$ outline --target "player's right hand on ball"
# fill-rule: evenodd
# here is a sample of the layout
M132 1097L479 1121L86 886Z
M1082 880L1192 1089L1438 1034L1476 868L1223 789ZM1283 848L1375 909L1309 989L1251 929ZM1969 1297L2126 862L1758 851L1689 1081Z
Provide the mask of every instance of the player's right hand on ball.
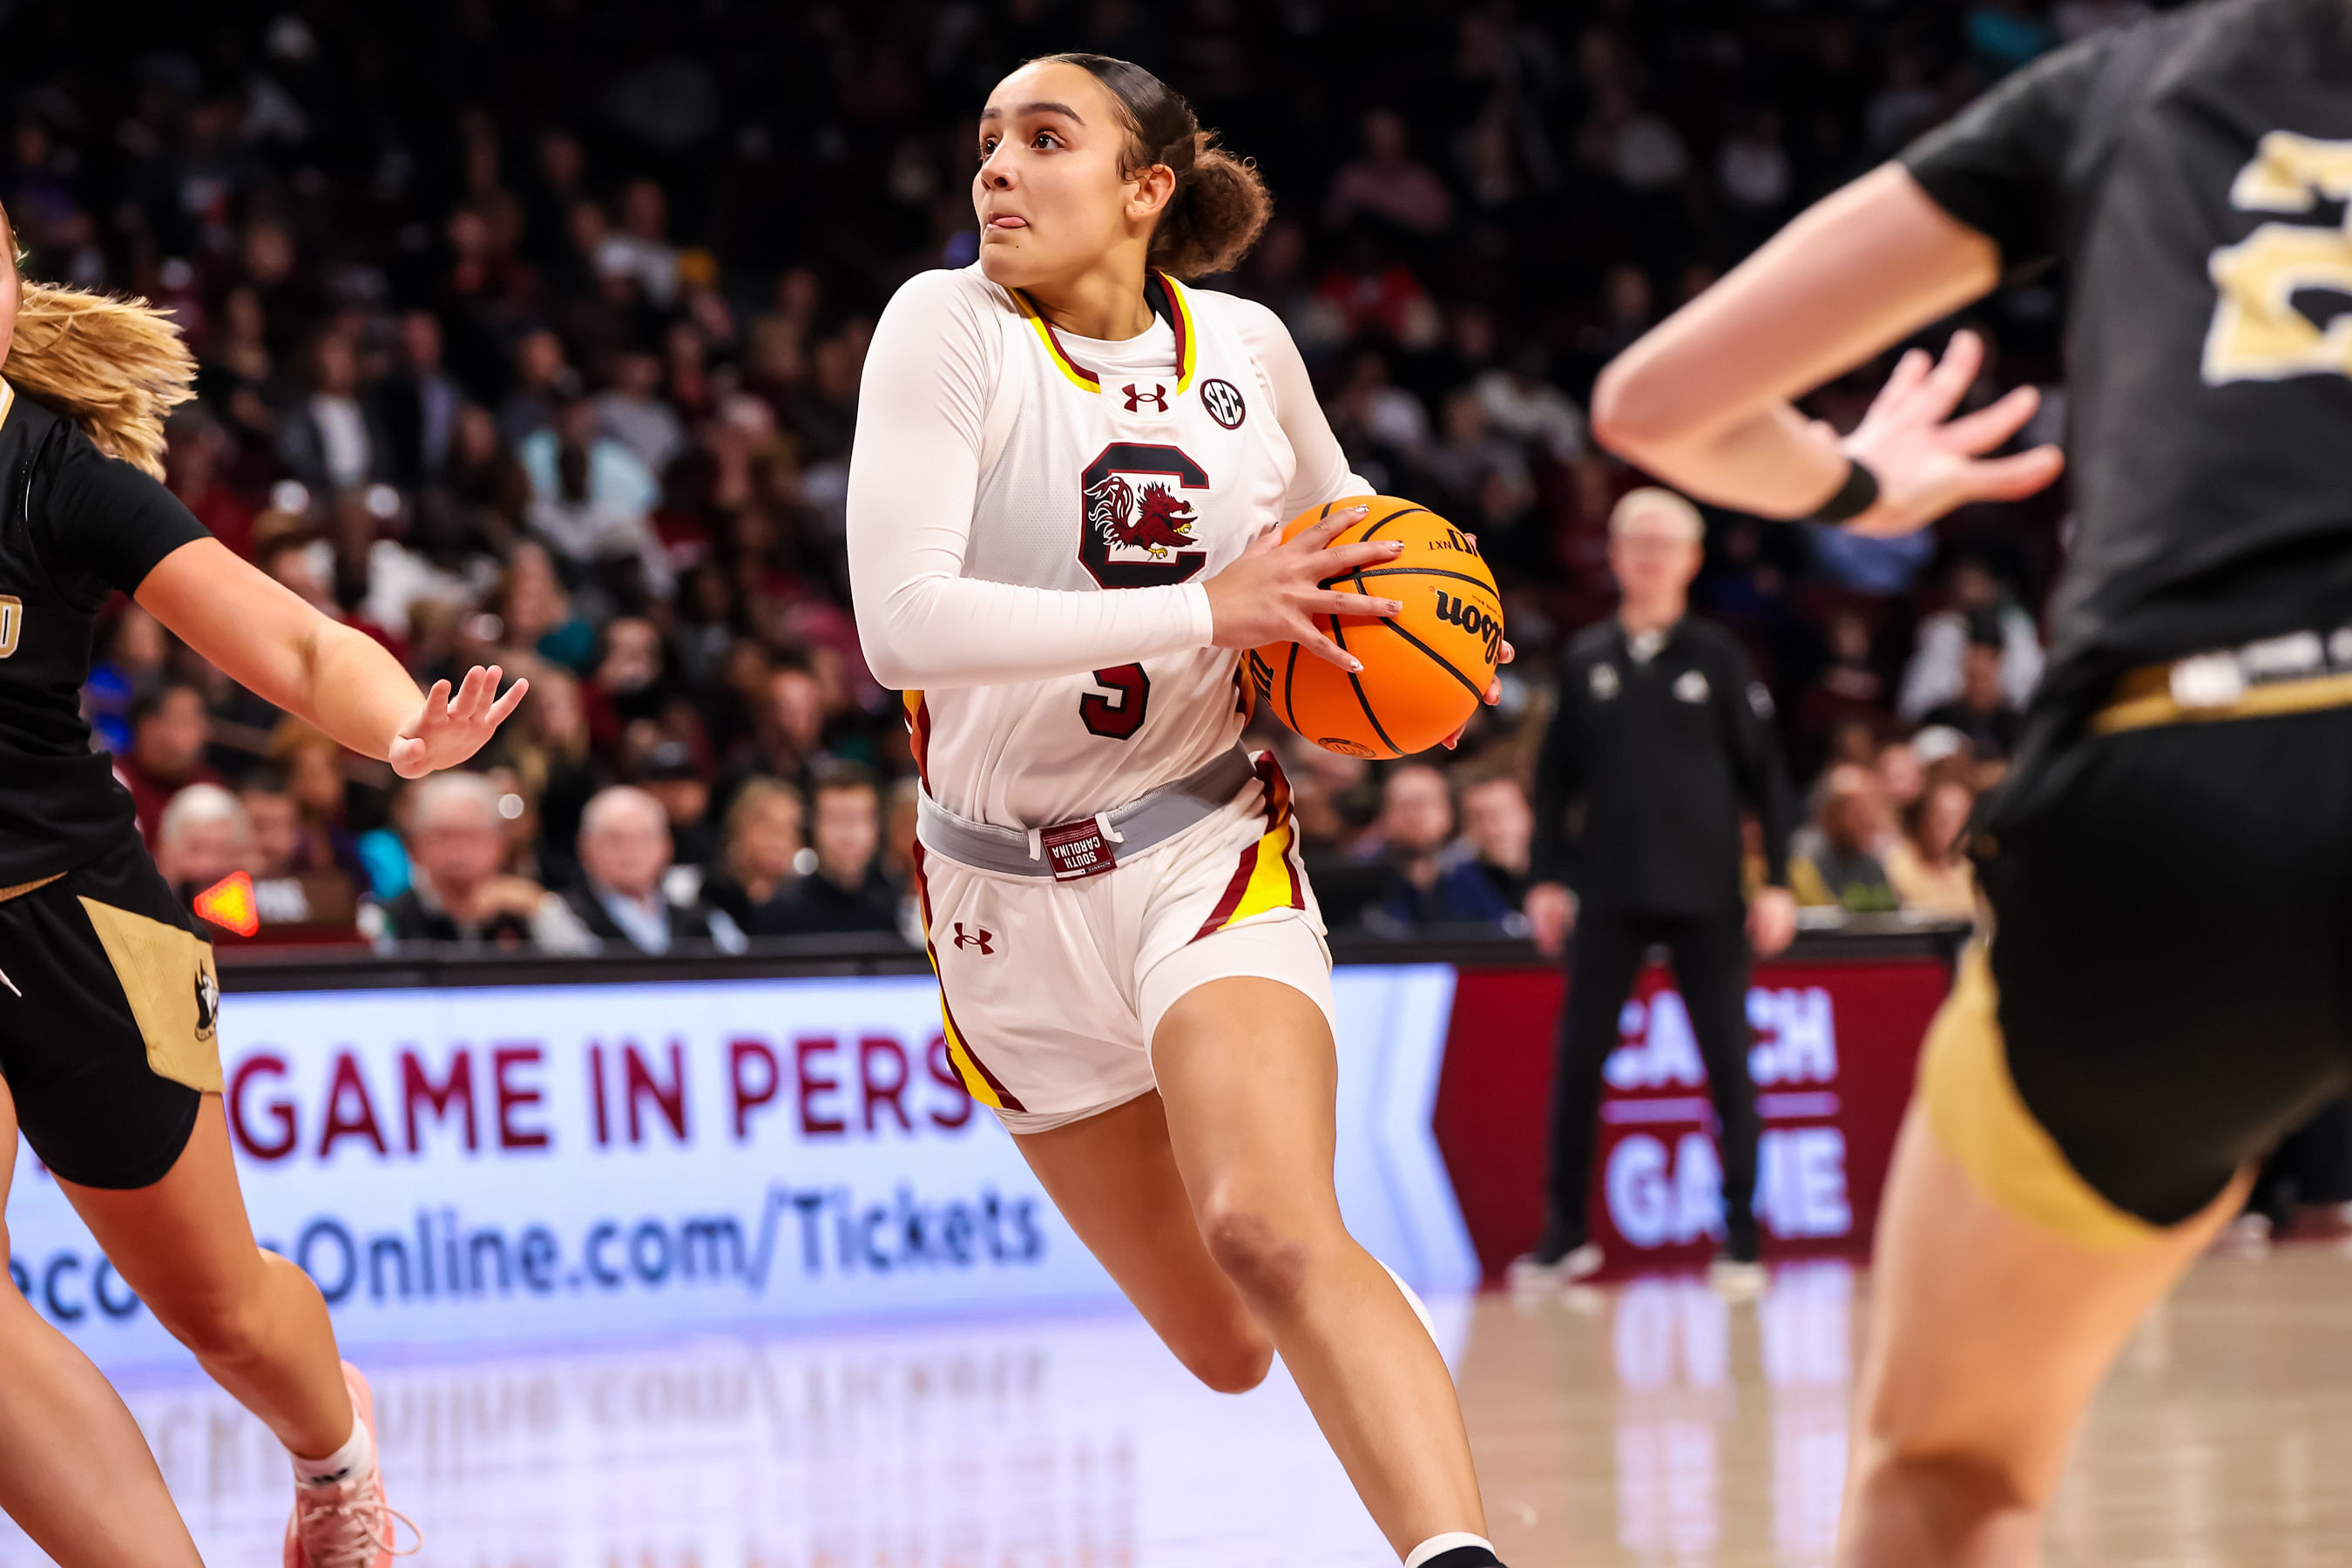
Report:
M1281 641L1296 642L1310 653L1351 672L1361 669L1361 662L1331 641L1310 617L1318 616L1392 616L1402 610L1401 601L1333 591L1323 584L1360 567L1384 564L1397 558L1403 547L1400 542L1378 540L1331 547L1333 536L1367 518L1369 507L1358 506L1336 512L1284 542L1278 530L1270 530L1240 557L1205 584L1213 616L1213 646L1244 649Z

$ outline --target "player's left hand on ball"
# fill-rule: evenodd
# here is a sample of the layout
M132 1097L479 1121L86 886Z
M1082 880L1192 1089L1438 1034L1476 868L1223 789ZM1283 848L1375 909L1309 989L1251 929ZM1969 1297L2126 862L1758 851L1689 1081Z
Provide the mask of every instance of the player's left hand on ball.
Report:
M1498 677L1490 679L1483 699L1485 704L1490 706L1499 703L1502 689ZM1496 662L1497 668L1514 661L1515 650L1510 642L1504 639L1500 642ZM1447 749L1455 749L1465 732L1470 721L1465 719L1465 723L1441 743Z
M1985 348L1978 333L1955 331L1939 363L1917 348L1904 354L1858 426L1839 444L1843 456L1869 468L1880 486L1876 502L1843 526L1864 534L1891 535L1912 532L1960 506L1981 500L2015 500L2039 491L2057 478L2064 464L2060 448L2047 445L2008 457L1986 458L2014 437L2039 407L2039 391L2028 385L2016 388L1980 410L1951 418L1981 368Z
M513 711L530 688L527 679L517 679L502 696L497 694L503 669L496 665L471 668L453 697L448 680L438 680L426 695L423 709L399 731L386 759L399 776L412 780L470 759Z

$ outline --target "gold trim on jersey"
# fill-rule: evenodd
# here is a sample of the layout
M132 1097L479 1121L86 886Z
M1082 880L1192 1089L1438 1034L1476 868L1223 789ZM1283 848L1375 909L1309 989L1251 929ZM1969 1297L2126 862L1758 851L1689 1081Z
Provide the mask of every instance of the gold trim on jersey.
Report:
M12 412L16 395L12 384L0 379L0 426L4 426L7 418Z
M1182 286L1164 272L1148 272L1145 288L1147 301L1150 300L1155 283L1167 305L1164 312L1155 308L1155 314L1165 314L1176 341L1178 362L1177 392L1180 395L1190 388L1196 370L1198 332L1195 319ZM1024 290L1011 288L1008 291L1037 336L1051 361L1074 385L1092 394L1102 390L1098 374L1071 358L1054 327Z

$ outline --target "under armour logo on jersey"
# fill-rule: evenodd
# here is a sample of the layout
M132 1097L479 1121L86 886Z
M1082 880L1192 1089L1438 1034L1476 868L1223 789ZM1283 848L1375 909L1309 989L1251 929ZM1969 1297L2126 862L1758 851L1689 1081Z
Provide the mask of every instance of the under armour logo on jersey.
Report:
M1165 413L1169 409L1164 386L1155 383L1150 391L1141 393L1134 383L1124 386L1127 412L1136 412L1143 402L1152 402L1157 412Z
M954 935L953 943L959 949L975 945L983 955L992 955L993 952L991 942L995 934L981 929L974 934L967 934L962 922L959 921L953 923Z

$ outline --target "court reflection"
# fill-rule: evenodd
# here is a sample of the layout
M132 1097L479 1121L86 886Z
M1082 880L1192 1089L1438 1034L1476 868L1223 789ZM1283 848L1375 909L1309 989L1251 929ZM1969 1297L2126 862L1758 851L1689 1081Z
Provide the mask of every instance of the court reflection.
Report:
M479 1568L1388 1568L1394 1563L1286 1378L1237 1400L1201 1390L1132 1316L1123 1312L1010 1322L737 1336L486 1358L371 1356L394 1501L426 1529L426 1563ZM1792 1568L1826 1563L1835 1534L1862 1292L1843 1264L1779 1267L1760 1300L1727 1303L1696 1279L1653 1279L1610 1289L1434 1303L1486 1486L1491 1532L1514 1568L1650 1564ZM2208 1259L2127 1348L2092 1413L2049 1527L2052 1563L2322 1564L2352 1561L2352 1492L2334 1481L2352 1438L2352 1335L2344 1331L2352 1257L2312 1247L2258 1259ZM125 1389L210 1563L275 1563L289 1492L285 1461L263 1429L192 1371ZM31 1568L46 1560L0 1523L0 1568Z

